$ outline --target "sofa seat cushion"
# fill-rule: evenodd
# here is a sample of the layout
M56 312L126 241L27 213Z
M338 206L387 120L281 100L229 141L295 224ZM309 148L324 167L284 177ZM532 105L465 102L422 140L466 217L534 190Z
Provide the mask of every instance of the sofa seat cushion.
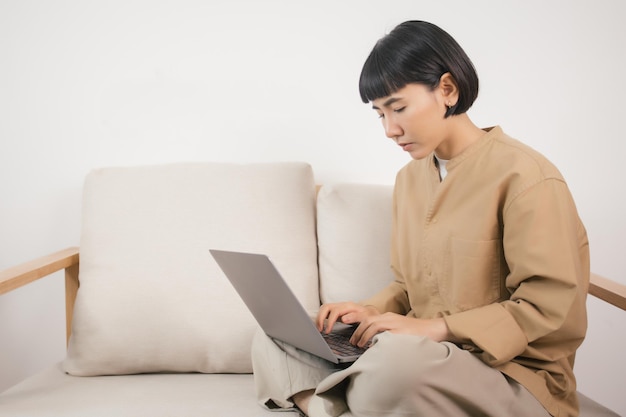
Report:
M82 377L70 376L62 371L61 365L57 364L0 394L0 416L23 417L112 417L137 417L141 416L160 417L182 416L189 417L223 416L256 417L278 415L264 409L255 402L253 374L150 374L115 376ZM615 413L580 393L581 417L619 417ZM296 411L285 411L279 416L300 416ZM341 417L353 417L348 411Z
M189 417L223 416L254 417L277 415L262 408L256 401L254 391L254 382L252 374L149 374L117 376L78 377L68 375L62 371L59 363L0 394L0 416L23 417L51 417L55 416L72 417L137 417L141 416L160 417L182 416ZM298 416L297 412L285 412L280 416Z
M166 165L96 169L87 176L84 187L80 255L80 287L76 298L71 338L63 370L73 375L85 376L164 372L251 373L250 346L257 324L209 253L209 248L261 253L270 256L306 309L314 311L319 307L315 213L315 187L311 166L303 163L234 164L207 163L183 163Z
M618 417L620 416L616 413L588 397L578 392L578 396L580 405L580 413L579 417Z

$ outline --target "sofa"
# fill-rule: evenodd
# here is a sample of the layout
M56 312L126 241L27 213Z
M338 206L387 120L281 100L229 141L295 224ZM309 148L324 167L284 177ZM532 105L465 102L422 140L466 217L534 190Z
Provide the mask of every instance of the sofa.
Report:
M323 302L363 299L393 280L389 265L389 250L392 186L368 184L316 184L312 168L304 162L258 164L190 163L96 169L88 174L83 187L80 248L68 248L0 272L0 295L60 270L65 271L68 350L66 358L0 394L0 416L22 417L65 416L85 417L258 416L275 415L256 404L249 347L258 325L208 252L210 248L267 254L311 316ZM624 308L624 288L594 275L591 292ZM618 415L581 394L582 416L611 416ZM299 415L294 410L279 415Z

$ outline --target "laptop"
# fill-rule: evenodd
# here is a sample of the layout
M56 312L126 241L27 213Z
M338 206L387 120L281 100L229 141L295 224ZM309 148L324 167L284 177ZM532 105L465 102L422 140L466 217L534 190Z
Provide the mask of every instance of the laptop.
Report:
M263 330L267 335L334 363L353 363L365 350L349 343L349 339L356 327L337 322L329 336L318 331L316 325L273 264L266 255L218 250L211 249L210 253L231 283Z

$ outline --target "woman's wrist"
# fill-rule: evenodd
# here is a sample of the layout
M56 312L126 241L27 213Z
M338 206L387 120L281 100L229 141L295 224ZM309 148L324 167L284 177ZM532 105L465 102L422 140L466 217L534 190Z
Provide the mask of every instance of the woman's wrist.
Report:
M433 319L433 339L439 342L444 341L453 342L453 343L457 342L456 338L449 328L445 319L443 318Z

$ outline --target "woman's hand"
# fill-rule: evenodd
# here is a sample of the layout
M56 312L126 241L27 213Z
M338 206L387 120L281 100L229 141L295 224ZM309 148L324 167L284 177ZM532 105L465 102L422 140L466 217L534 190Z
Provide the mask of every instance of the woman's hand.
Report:
M409 334L425 336L435 341L456 341L443 318L429 319L420 319L389 312L382 314L373 306L365 306L351 302L323 304L318 314L316 322L319 331L330 332L337 321L347 324L359 324L349 342L360 347L364 347L372 337L379 333L386 331L397 334Z
M380 314L377 309L372 306L364 306L351 302L343 302L339 303L335 303L325 304L321 306L317 317L316 324L319 331L325 331L325 333L330 333L335 323L339 321L345 324L353 324L362 322L366 317L379 315Z
M450 332L444 319L443 318L429 319L421 319L409 317L394 313L385 313L374 316L368 316L361 320L360 324L353 334L350 342L361 347L365 346L368 341L377 334L386 331L397 334L409 334L425 336L437 342L446 341L453 341L454 337Z

